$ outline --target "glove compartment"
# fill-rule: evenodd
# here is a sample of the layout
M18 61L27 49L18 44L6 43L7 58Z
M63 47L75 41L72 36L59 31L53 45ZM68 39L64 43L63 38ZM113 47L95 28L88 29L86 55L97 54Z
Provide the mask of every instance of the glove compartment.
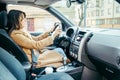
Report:
M114 79L118 78L117 79L119 78L116 77L120 75L120 36L116 35L106 34L95 33L92 38L91 38L87 44L86 50L89 58L93 63L101 74L105 76L107 78L111 80Z

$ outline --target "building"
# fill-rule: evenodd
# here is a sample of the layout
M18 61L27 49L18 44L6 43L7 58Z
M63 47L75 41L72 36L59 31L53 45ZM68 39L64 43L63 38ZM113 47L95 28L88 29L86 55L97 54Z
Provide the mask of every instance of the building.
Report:
M117 28L119 27L120 29L120 5L116 2L112 0L88 0L87 8L86 9L86 14L87 12L86 17L86 23L87 21L86 25L89 26L94 27L109 28Z

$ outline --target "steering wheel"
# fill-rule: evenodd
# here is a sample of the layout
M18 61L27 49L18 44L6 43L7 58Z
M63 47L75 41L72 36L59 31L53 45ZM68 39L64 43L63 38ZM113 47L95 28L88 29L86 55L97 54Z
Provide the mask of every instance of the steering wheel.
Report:
M59 46L60 47L58 44L60 43L60 39L59 41L60 36L61 35L57 36L54 40L54 41L53 45L48 46L47 48L50 50L51 50ZM54 23L54 27L53 31L50 32L53 33L57 27L58 27L62 29L62 26L60 22L56 22Z
M56 37L54 41L54 45L55 45L59 47L65 48L69 46L70 42L70 39L63 34L65 33L61 33L60 35ZM54 26L56 27L52 30L54 31L58 26L61 30L62 28L62 24L59 22L55 22Z

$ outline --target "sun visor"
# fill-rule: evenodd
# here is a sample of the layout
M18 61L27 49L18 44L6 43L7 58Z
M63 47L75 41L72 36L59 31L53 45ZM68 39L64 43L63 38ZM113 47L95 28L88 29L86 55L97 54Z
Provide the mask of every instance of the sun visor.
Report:
M14 4L16 4L20 2L34 2L36 0L4 0L5 3Z
M35 3L37 5L44 6L46 6L44 5L49 6L54 3L58 1L61 1L59 0L36 0Z

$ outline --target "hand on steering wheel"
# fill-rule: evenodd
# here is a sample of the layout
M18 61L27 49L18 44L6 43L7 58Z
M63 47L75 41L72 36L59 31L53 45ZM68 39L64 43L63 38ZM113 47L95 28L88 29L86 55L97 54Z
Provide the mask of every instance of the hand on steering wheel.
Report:
M50 27L50 28L47 32L53 33L58 26L60 28L61 27L61 23L57 22L55 22L53 27Z
M53 27L51 33L52 31L53 33L58 26L62 31L62 27L61 23L57 22L54 24L54 29Z
M61 34L62 30L58 27L52 32L52 35L54 38Z
M62 31L62 27L61 23L57 22L54 24L54 27L52 31L53 35L55 35L55 37L59 36L60 35Z

